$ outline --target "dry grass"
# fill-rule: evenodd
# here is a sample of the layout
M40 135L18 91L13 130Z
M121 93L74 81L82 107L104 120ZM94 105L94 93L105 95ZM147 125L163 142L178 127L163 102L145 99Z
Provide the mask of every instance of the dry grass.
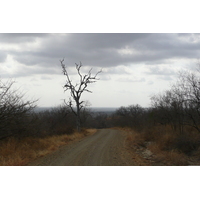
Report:
M148 148L155 156L155 160L154 158L155 163L163 163L163 165L166 165L171 166L171 165L175 166L179 166L188 165L188 158L185 154L180 152L176 150L169 150L171 151L162 150L162 144L154 142L148 146Z
M154 127L150 129L140 133L130 129L126 129L127 135L126 139L127 143L133 150L133 155L138 154L143 158L143 152L147 149L153 153L153 157L150 158L154 165L173 165L177 166L188 165L189 163L190 154L198 147L200 139L199 135L195 133L187 132L181 135L173 132L169 126L163 127Z
M80 133L75 132L74 134L69 135L65 135L51 136L43 138L32 138L30 137L19 140L12 138L6 139L8 140L1 141L0 148L0 165L3 166L20 166L25 165L29 162L39 157L44 156L58 149L60 146L65 145L72 141L76 141L86 136L94 134L96 131L96 129L87 129Z

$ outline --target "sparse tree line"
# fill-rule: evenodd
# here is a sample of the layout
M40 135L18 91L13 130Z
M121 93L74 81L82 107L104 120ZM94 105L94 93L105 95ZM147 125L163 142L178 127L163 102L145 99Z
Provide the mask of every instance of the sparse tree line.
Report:
M114 113L113 118L113 125L125 127L129 127L133 129L142 134L143 140L153 142L157 141L158 146L163 150L168 150L178 151L183 153L190 154L194 151L200 148L200 73L198 69L194 73L187 71L179 72L177 82L170 87L170 89L158 94L153 95L151 98L151 108L143 108L138 105L133 105L126 107L121 107Z
M185 127L191 127L195 129L200 134L200 77L197 70L197 73L183 72L179 73L179 77L177 83L172 86L171 89L166 91L161 94L155 95L151 97L152 102L152 106L154 109L154 118L161 124L165 125L170 124L174 131L178 131L181 135L184 131Z
M92 114L87 108L87 102L81 101L81 96L83 92L92 92L87 88L89 84L94 83L98 80L97 76L102 70L98 71L95 75L92 75L92 69L89 70L87 74L84 75L81 73L82 63L76 65L77 74L79 77L79 83L72 83L73 81L70 77L64 63L64 59L60 61L62 71L66 78L66 82L63 87L65 91L69 90L71 97L68 101L64 100L64 104L50 110L39 112L35 112L37 100L29 101L25 100L25 95L18 90L13 89L14 81L2 82L4 81L0 80L0 139L9 137L14 136L19 138L28 136L43 137L48 135L67 134L72 134L75 130L80 131L82 128L91 126L91 121L88 121L88 119L95 120Z
M95 128L124 127L129 127L141 133L148 130L152 130L156 127L163 127L163 131L166 127L170 126L173 134L178 134L184 136L187 134L187 141L189 137L188 134L193 133L200 133L200 78L198 69L196 73L186 72L179 73L179 77L176 83L169 89L160 94L156 94L151 97L151 108L144 108L137 104L125 107L123 106L116 110L113 114L109 115L105 113L95 113L85 107L85 103L81 99L82 92L92 92L87 89L88 85L97 81L97 76L101 71L97 72L95 75L91 75L92 68L85 76L81 72L82 64L76 64L76 68L79 79L79 83L72 84L73 81L71 80L64 64L64 60L61 60L61 66L66 79L66 83L64 86L64 90L69 90L71 95L70 101L64 101L64 104L56 108L40 112L35 112L34 107L35 109L37 101L26 101L23 94L20 93L20 91L11 89L14 83L13 81L7 82L0 81L0 138L12 136L22 137L27 136L44 137L48 135L67 134L71 134L75 130L80 131L81 128Z
M122 126L127 126L139 129L146 127L147 125L151 126L156 125L164 125L162 126L170 125L175 132L183 133L185 127L191 127L199 133L200 133L200 75L198 69L196 73L188 72L180 72L179 77L176 83L172 85L170 89L165 91L162 93L151 96L151 108L143 108L139 105L133 105L126 107L122 107L117 110L114 116L115 121L116 119L116 124L120 124Z
M77 128L77 117L72 109L68 105L67 107L65 103L57 107L50 109L42 111L35 111L37 101L30 101L22 100L26 97L18 91L12 89L14 82L12 81L4 83L1 80L0 85L0 121L0 139L6 138L12 136L19 138L24 137L30 136L37 137L43 137L51 135L72 134ZM79 113L79 123L81 124L81 128L101 128L108 127L107 122L107 114L103 113L94 113L85 106Z

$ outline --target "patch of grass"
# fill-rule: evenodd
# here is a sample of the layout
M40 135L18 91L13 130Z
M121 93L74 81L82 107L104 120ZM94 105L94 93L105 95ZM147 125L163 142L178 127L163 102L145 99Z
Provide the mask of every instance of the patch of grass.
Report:
M192 132L193 131L189 132L188 133L187 128L184 133L180 134L176 133L172 130L170 126L157 126L144 131L140 133L132 130L131 132L129 129L129 132L127 136L127 140L130 146L135 146L137 150L139 147L139 149L143 148L143 150L147 148L148 149L152 152L154 156L155 162L159 164L159 162L164 164L165 165L173 165L177 166L188 165L190 157L188 156L195 155L196 150L200 149L200 136L198 133Z
M37 138L29 137L21 139L20 140L15 138L9 138L6 140L0 142L0 165L3 166L18 166L25 165L29 162L39 157L44 156L56 150L61 146L68 144L71 141L75 141L80 139L88 135L93 135L96 131L96 129L87 129L83 132L78 133L76 131L74 134L68 135L58 135L50 136L42 138Z
M188 157L183 153L181 153L177 151L168 151L170 152L166 152L165 156L167 161L168 161L169 165L182 166L188 165L189 164L188 161Z
M182 166L188 165L188 158L185 154L173 149L173 150L168 151L164 150L162 150L162 144L154 142L148 146L148 148L155 156L155 162L158 163L163 163L165 165Z

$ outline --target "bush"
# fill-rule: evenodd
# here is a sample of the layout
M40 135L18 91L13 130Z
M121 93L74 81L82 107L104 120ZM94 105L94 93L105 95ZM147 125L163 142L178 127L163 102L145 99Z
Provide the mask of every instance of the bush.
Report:
M64 106L58 106L60 107L53 108L49 110L44 111L37 113L35 113L35 119L34 124L37 124L36 128L35 133L36 136L43 137L49 135L57 135L68 134L72 134L75 128L75 118L73 114L70 109Z
M178 138L177 136L173 143L173 148L178 150L186 154L190 155L193 151L197 150L200 145L200 139L197 135L196 137L193 133L193 137L192 135L188 133L183 133L185 134L178 135Z
M35 102L37 101L28 101L24 100L24 94L17 90L13 90L12 87L14 83L13 81L5 82L5 83L0 80L0 138L2 138L10 136L16 136L20 137L28 132L27 131L27 130L29 122L29 117L30 113L33 109L35 106Z

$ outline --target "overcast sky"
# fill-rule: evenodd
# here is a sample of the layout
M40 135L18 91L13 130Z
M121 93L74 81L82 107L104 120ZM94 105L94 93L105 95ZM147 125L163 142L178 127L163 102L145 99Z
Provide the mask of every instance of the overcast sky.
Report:
M38 106L56 106L62 104L64 98L68 99L70 92L64 92L63 87L66 79L62 72L59 59L64 58L71 79L75 84L76 78L75 63L83 62L82 73L87 73L91 67L94 75L100 68L104 71L98 76L99 80L87 88L94 93L84 93L81 99L89 101L92 107L113 107L126 106L136 104L146 107L150 105L150 96L169 88L176 79L178 71L187 69L194 70L197 66L197 62L200 56L200 34L167 34L161 33L149 34L129 33L119 34L115 33L111 34L96 33L90 34L85 33L69 34L18 34L0 34L0 78L4 80L11 79L16 81L15 86L20 88L25 93L27 98L32 99L39 99Z

